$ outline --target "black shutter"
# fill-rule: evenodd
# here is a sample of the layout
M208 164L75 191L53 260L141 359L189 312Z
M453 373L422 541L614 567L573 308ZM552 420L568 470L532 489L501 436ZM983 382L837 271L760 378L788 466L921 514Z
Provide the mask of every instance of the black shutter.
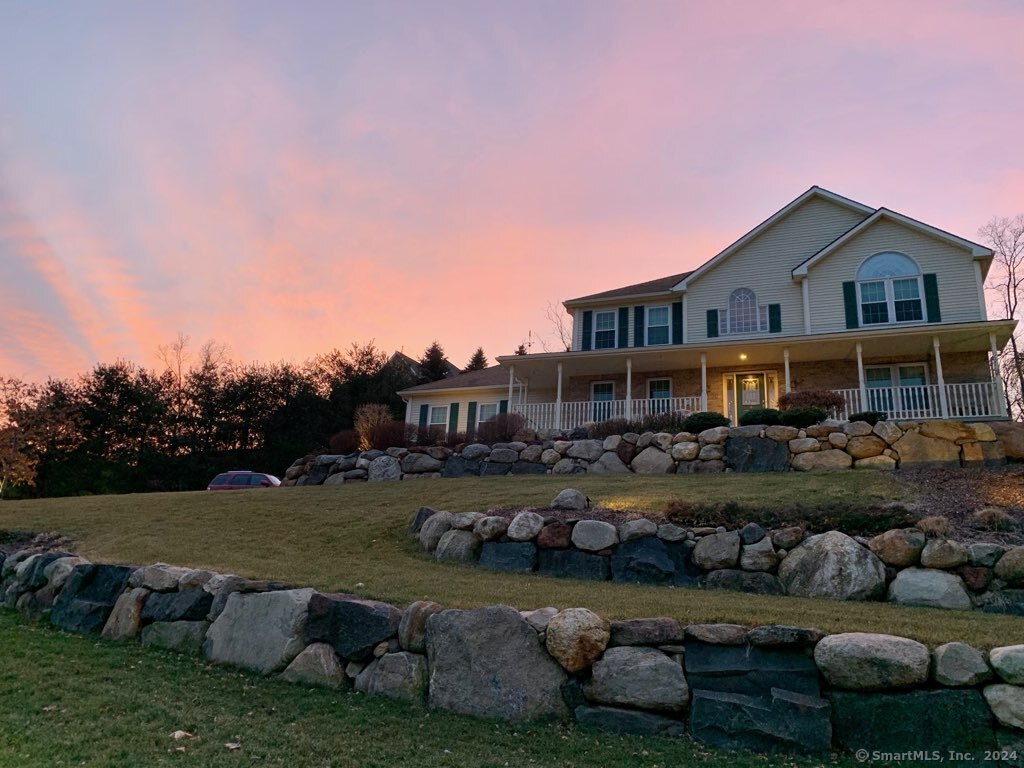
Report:
M714 338L719 336L719 332L718 309L709 309L707 312L707 338Z
M641 347L645 346L645 306L636 306L634 309L634 347Z
M846 329L855 329L859 327L856 285L854 281L847 281L843 283L843 298L845 313Z
M503 413L503 414L508 412L508 399L502 399L499 403L499 413Z
M425 404L420 406L419 419L419 424L420 428L425 428L427 427L429 412L429 405Z
M588 310L583 312L583 319L582 342L581 348L585 351L592 349L592 336L593 312Z
M923 275L927 320L930 323L937 323L941 322L941 315L939 301L939 297L936 274L930 273Z
M672 319L671 344L682 344L683 338L683 326L682 301L672 303Z
M623 348L628 347L628 329L629 311L628 307L623 307L618 309L618 347Z
M449 414L448 433L451 434L457 432L459 409L459 403L454 402L449 405Z
M475 433L476 425L477 401L469 401L467 405L467 435L471 435Z
M769 333L780 333L782 329L781 326L781 304L768 304L768 317Z

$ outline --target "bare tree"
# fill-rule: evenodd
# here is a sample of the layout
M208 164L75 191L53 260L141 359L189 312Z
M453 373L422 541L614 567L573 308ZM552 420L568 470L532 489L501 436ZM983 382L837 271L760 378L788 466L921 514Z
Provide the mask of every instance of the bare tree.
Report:
M999 310L1006 319L1017 319L1021 301L1024 300L1024 214L1019 214L1013 218L995 216L978 230L979 238L995 252L989 278L989 289L996 295ZM1012 403L1011 391L1016 391L1019 397L1024 396L1024 363L1020 351L1021 346L1016 333L1010 337L1011 353L1009 357L1015 386L1006 388L1008 405Z
M549 301L546 307L545 315L552 329L550 334L553 338L549 340L543 336L539 336L540 343L545 352L560 351L571 351L572 341L572 329L571 318L561 306Z

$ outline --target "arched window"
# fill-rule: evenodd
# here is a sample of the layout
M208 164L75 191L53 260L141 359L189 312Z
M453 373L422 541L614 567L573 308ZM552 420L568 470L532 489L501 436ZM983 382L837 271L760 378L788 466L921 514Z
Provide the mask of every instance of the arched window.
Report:
M900 322L920 321L924 319L922 300L923 292L920 269L914 260L904 254L896 252L883 252L870 256L857 271L858 298L862 323L866 325Z
M756 295L750 288L740 288L733 291L729 297L727 317L727 332L733 334L752 333L767 330L767 307L758 305Z

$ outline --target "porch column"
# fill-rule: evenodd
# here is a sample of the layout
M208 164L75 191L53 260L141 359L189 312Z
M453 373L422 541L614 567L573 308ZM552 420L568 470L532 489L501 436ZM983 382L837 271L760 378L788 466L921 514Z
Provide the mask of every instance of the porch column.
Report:
M557 362L557 383L554 422L554 430L561 430L562 402L562 389L563 367L562 362Z
M630 357L627 357L626 362L626 379L625 402L625 420L632 420L632 361Z
M509 410L511 410L512 403L513 399L514 383L514 365L510 365L509 370L508 398Z
M859 390L859 395L860 401L858 410L866 410L867 406L867 400L865 376L864 370L862 348L862 343L858 341L856 344L856 350L858 370Z
M701 353L701 411L707 411L708 407L707 386L707 374L706 361L707 363L706 353Z
M997 342L995 333L989 333L990 349L990 374L995 390L998 401L996 408L998 413L1003 416L1007 416L1007 406L1006 397L1003 387Z
M949 418L949 411L941 360L940 342L937 335L932 339L935 362L937 383L939 390L940 413L943 418Z
M790 370L790 362L789 349L785 347L783 351L784 365L784 385L786 394L790 393L791 389Z
M809 298L809 277L805 276L801 283L804 323L805 334L810 335L811 331L810 303Z

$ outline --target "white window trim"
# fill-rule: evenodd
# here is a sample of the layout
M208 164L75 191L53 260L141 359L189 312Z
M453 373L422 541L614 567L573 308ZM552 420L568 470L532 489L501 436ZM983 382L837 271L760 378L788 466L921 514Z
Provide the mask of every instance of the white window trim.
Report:
M922 274L915 275L907 275L879 278L874 278L856 282L858 306L858 319L861 326L873 326L923 324L927 322L927 313ZM893 280L912 280L916 280L917 284L922 316L920 320L896 320ZM864 303L861 288L864 283L876 283L883 282L885 292L888 317L888 321L884 323L878 322L869 323L864 320L863 307Z
M909 361L900 363L887 364L865 365L865 387L872 388L868 384L866 374L867 370L889 370L890 374L891 387L898 388L904 386L919 386L917 385L904 385L900 382L899 373L899 368L903 367L920 366L924 368L925 378L925 386L930 385L931 381L931 377L928 361Z
M612 314L613 318L613 325L612 329L613 337L613 343L611 347L601 347L600 349L618 348L618 310L595 310L593 317L593 325L591 337L591 349L595 350L599 349L596 342L596 334L599 332L597 326L597 316L600 314ZM610 329L602 329L603 333Z
M727 297L725 307L718 310L718 328L719 336L744 336L767 333L769 332L770 322L768 304L756 303L757 311L758 329L754 331L731 332L729 322L729 299L735 291L739 288L730 291L729 297ZM758 294L751 289L749 289L754 295L756 300Z
M448 424L448 405L436 406L431 405L429 410L427 427L442 427L447 428ZM443 421L437 422L433 421L434 411L442 410L444 413Z
M594 390L597 385L601 385L608 384L612 386L612 400L615 401L615 382L610 380L605 380L603 381L599 381L591 382L590 389L590 394L591 402L609 402L607 401L596 401L594 398Z
M496 402L490 402L482 403L478 402L477 407L477 424L485 423L496 417L498 415L500 408L500 403ZM480 418L484 406L493 406L495 410L494 416L486 420Z
M652 382L665 381L669 382L669 391L668 400L673 397L672 391L673 393L672 378L670 377L654 377L646 379L645 387L646 395L648 400L652 400L650 386Z
M644 342L645 346L657 346L670 345L672 342L672 314L671 305L653 305L645 307L645 315ZM649 339L649 332L651 327L650 318L651 311L657 309L666 309L667 319L666 324L657 326L666 328L667 333L665 342L652 343Z

